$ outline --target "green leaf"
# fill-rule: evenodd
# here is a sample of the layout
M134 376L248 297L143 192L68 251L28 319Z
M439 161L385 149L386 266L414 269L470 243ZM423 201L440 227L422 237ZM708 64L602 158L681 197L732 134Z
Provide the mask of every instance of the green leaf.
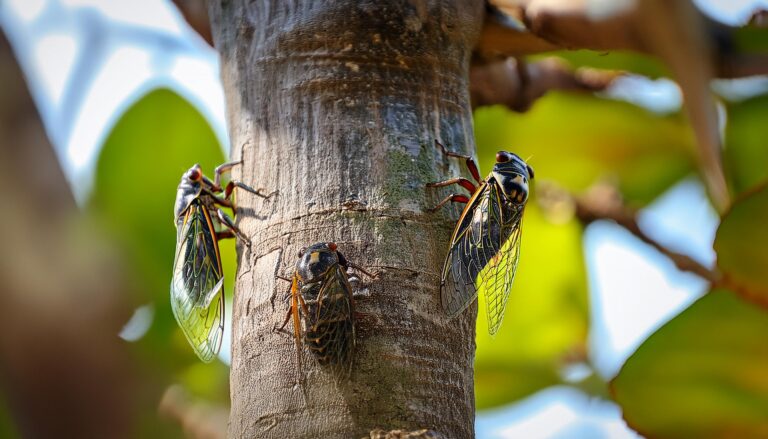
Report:
M662 77L670 77L671 75L667 67L659 60L651 56L627 51L618 51L600 52L591 50L582 49L578 50L557 51L535 56L531 59L553 56L557 56L566 60L574 68L586 67L607 70L625 71L655 79Z
M768 30L763 26L748 25L738 28L731 31L734 46L731 50L735 53L746 53L765 54L768 49Z
M510 150L527 159L535 171L537 179L555 181L566 188L576 192L582 191L600 179L615 179L626 198L635 204L646 204L694 169L694 144L688 125L680 115L659 116L628 103L603 99L584 94L550 93L535 103L531 110L523 114L514 113L500 106L478 109L475 114L475 130L481 169L488 173L493 165L495 152L500 149Z
M181 337L170 308L169 288L174 257L176 233L173 221L173 212L176 190L182 174L195 163L200 163L205 173L212 174L215 167L224 160L218 140L206 120L189 102L170 90L160 89L149 93L132 105L117 122L105 142L96 170L95 188L89 208L100 216L126 247L136 274L136 280L145 292L145 296L139 299L140 303L152 302L155 307L154 319L148 334L137 343L149 349L147 355L156 355L166 361L180 361L186 363L197 361L191 348L184 342L174 343ZM221 245L227 295L231 294L236 261L231 241ZM158 367L169 365L158 360Z
M762 182L768 181L768 149L765 142L768 137L768 95L763 95L739 102L728 105L728 123L726 124L725 147L723 160L725 169L731 182L732 190L736 195L753 187Z
M718 290L705 296L649 337L628 360L611 385L615 400L622 406L624 418L631 427L650 437L679 438L745 438L768 437L768 314L762 309L747 303L728 291Z
M567 357L585 352L588 321L587 286L581 239L582 229L575 220L560 225L548 222L534 201L528 203L522 225L523 231L519 266L506 308L506 312L501 328L494 338L489 335L483 292L479 294L479 310L477 325L477 345L475 371L476 401L478 408L486 408L514 401L560 381L558 372Z
M727 281L739 286L736 292L764 303L768 303L768 248L768 185L763 185L735 202L728 213L724 217L717 232L714 245L718 258L717 264Z

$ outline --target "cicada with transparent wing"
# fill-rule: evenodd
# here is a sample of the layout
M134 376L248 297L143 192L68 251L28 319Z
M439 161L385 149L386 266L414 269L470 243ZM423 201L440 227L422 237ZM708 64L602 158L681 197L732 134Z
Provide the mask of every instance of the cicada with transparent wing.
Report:
M332 242L314 244L301 250L291 281L290 295L291 305L280 329L284 328L289 320L293 319L293 330L300 370L301 362L302 344L305 345L320 365L330 368L336 378L345 378L351 374L355 345L355 328L353 290L349 280L348 269L352 267L370 276L367 272L358 266L347 261L343 254L337 250L337 245ZM304 331L302 331L302 315Z
M203 175L201 168L197 163L183 174L177 192L173 219L177 229L176 249L170 290L172 310L176 320L195 352L202 361L209 362L218 354L221 346L225 320L223 274L218 240L236 236L248 245L249 241L235 225L232 219L223 212L219 207L235 208L231 198L234 188L238 187L266 199L271 195L264 195L242 183L230 181L224 189L221 185L221 175L241 162L230 162L217 167L213 181Z
M471 157L450 152L440 143L435 142L446 156L464 159L471 174L478 186L462 177L426 185L431 188L459 184L470 192L471 196L455 193L444 198L432 211L437 210L449 202L467 203L454 230L441 274L441 300L443 308L451 316L457 315L469 306L480 291L484 292L490 333L495 334L500 327L520 256L521 223L529 192L529 182L535 176L532 168L516 154L500 150L496 155L496 162L492 171L485 179L481 179L477 166Z

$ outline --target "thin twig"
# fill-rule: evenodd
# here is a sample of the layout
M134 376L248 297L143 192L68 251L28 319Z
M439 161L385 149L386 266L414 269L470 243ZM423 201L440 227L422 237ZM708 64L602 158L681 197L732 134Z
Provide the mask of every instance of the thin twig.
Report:
M651 246L671 260L679 270L696 274L714 285L721 285L723 276L715 269L708 268L686 255L671 250L649 236L641 229L637 221L637 212L623 204L618 193L614 188L605 186L598 186L583 196L576 196L559 189L549 186L539 186L539 194L544 200L556 198L560 199L564 196L568 197L574 208L575 216L586 225L598 220L610 220L621 226L645 243Z

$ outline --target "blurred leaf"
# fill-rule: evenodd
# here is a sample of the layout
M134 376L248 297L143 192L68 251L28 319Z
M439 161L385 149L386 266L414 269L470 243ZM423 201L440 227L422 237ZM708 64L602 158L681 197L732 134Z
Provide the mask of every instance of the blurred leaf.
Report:
M622 406L624 417L631 426L641 433L650 437L681 438L726 438L768 437L768 313L742 300L728 291L720 290L708 294L650 336L627 361L617 377L611 383L615 399Z
M192 394L207 397L214 398L219 402L229 402L228 394L226 399L221 399L221 389L228 389L229 383L229 370L226 368L211 368L208 364L198 361L189 365L181 374L181 380L185 389Z
M725 146L723 161L725 169L728 174L734 194L739 194L762 182L768 181L768 148L765 143L768 136L768 95L763 95L740 102L730 104L727 111L728 121L726 125Z
M736 201L729 212L725 215L717 232L714 245L718 258L717 264L726 278L742 288L736 293L745 294L750 298L755 298L768 304L768 242L768 185L764 185Z
M582 191L600 179L615 177L624 196L633 204L646 204L694 169L692 133L681 116L659 116L628 103L597 98L591 95L550 93L538 101L528 113L517 114L500 107L481 108L475 112L475 130L481 167L486 172L490 171L496 150L503 149L512 151L527 159L535 171L537 179L554 180L560 185L574 192Z
M768 50L768 29L763 26L750 25L737 28L731 31L733 48L734 53L752 53L765 54Z
M225 161L218 141L208 123L190 103L170 90L160 89L151 92L140 99L127 110L112 129L100 155L96 173L95 190L89 207L100 216L122 241L132 256L130 262L138 274L137 283L145 288L146 296L141 298L141 303L152 302L156 310L152 324L146 335L137 342L154 372L160 376L175 373L199 361L186 342L178 343L173 341L183 337L175 322L170 308L169 289L176 240L173 212L176 190L182 174L195 163L200 163L205 173L212 174L214 167ZM236 262L233 243L224 241L221 246L227 294L231 296ZM227 367L217 362L207 366L212 381ZM212 400L227 400L226 387L215 395L201 395Z
M585 67L606 70L614 70L630 72L648 77L654 79L662 77L670 77L670 73L666 66L659 60L649 55L626 51L619 51L601 52L581 49L583 50L572 50L551 52L531 58L535 59L544 56L557 56L567 60L573 68L578 68Z
M5 394L0 391L0 438L5 438L10 439L21 438L21 434L17 431L16 423L10 410L7 403Z
M576 220L557 225L545 220L540 209L532 200L527 207L523 221L523 231L520 262L501 328L494 338L489 335L483 293L479 294L479 313L477 323L477 346L475 370L476 400L478 408L486 408L514 401L560 381L558 372L567 357L578 356L585 352L588 320L587 289L581 238L582 230Z

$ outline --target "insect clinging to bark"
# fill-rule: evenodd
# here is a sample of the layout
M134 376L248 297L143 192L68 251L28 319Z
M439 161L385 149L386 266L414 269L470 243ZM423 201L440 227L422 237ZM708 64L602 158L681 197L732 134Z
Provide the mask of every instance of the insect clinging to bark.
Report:
M237 237L250 247L250 242L229 217L218 206L235 209L231 197L235 186L266 199L272 195L265 195L240 182L230 181L225 188L221 188L221 175L241 162L237 161L223 164L216 168L213 182L204 176L200 166L196 164L183 174L177 192L174 213L174 222L177 229L176 249L170 290L172 310L176 320L193 349L202 361L209 362L218 354L221 346L224 324L223 274L218 239Z
M293 331L300 371L302 343L306 346L320 365L329 367L337 379L347 377L351 373L356 342L355 334L354 304L352 287L349 281L348 268L354 268L370 276L372 276L360 267L347 261L334 242L319 242L301 250L291 279L290 296L290 306L285 319L279 329L283 329L289 320L293 319ZM305 329L302 333L302 315Z
M469 170L477 185L464 178L459 177L441 182L427 184L428 187L440 187L458 184L470 192L471 196L455 193L445 198L431 211L435 211L449 202L467 203L455 227L441 274L441 300L443 308L451 316L457 315L470 305L481 289L484 293L490 334L495 334L500 327L520 256L521 230L522 217L529 193L529 181L534 178L533 169L515 153L499 151L492 171L485 179L481 179L476 164L471 157L447 151L443 145L436 141L444 155L464 159Z

